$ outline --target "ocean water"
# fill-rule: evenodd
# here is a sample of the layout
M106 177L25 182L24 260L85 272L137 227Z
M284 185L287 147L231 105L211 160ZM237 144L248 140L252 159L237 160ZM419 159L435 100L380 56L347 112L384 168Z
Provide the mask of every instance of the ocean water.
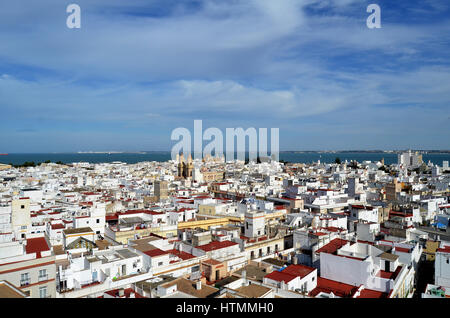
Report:
M26 153L2 155L0 157L0 163L9 164L23 164L25 161L39 163L49 160L52 162L60 161L64 163L83 162L98 163L119 161L131 164L146 161L154 161L163 162L171 159L171 155L168 151L166 152L125 153L113 153L109 154L105 153L40 153L24 154ZM333 163L338 156L343 161L349 161L354 160L361 162L366 160L373 161L378 161L384 158L386 164L390 164L397 163L397 154L393 153L360 153L356 152L352 153L349 152L323 153L280 152L279 159L285 161L299 163L310 163L320 161L326 163ZM443 161L450 161L450 153L434 153L430 154L423 154L423 159L426 164L429 160L434 164L441 166Z

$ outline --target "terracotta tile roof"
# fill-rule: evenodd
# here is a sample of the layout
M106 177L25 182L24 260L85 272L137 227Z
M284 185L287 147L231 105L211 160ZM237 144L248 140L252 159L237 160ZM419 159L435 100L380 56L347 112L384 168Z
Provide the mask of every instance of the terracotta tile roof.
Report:
M36 253L36 257L39 258L41 257L41 252L45 251L49 251L50 249L44 237L41 237L37 238L32 238L25 240L27 241L26 248L26 253L29 254Z
M334 239L327 244L318 249L316 252L318 254L323 253L321 252L332 254L336 253L338 249L347 244L348 242L349 241L337 238L335 239Z
M105 218L106 221L118 220L118 216L115 214L113 215L106 215Z
M402 268L402 266L397 266L396 270L393 272L388 272L381 270L378 272L376 276L379 277L386 279L390 279L395 280L397 277Z
M446 246L443 248L439 248L435 251L445 253L450 253L450 246Z
M239 244L234 242L228 241L223 241L221 242L217 241L213 241L209 243L204 245L197 246L197 248L207 252L210 251L225 248L236 245L238 245Z
M116 298L130 298L132 292L133 293L135 294L135 298L147 298L134 291L134 290L130 288L126 288L125 290L124 288L124 296L122 297L119 296L119 289L116 289L105 292L107 294Z
M213 259L208 259L204 261L201 263L205 263L211 265L217 265L222 263L218 261Z
M160 249L156 248L155 249L149 250L143 253L151 257L156 257L168 254L170 253L168 251L164 251Z
M280 282L283 281L286 283L290 282L291 281L297 277L296 275L292 275L288 273L284 273L283 271L279 272L280 271L275 271L269 274L264 277L265 278Z
M160 215L164 213L162 212L158 212L150 210L128 210L125 212L117 212L116 214L117 216L122 215L139 214L141 213L153 215Z
M317 269L308 266L302 265L298 264L300 265L290 265L281 272L286 273L303 278L311 273Z
M308 294L313 297L314 297L321 292L328 293L332 293L337 296L342 297L352 297L358 290L359 286L355 286L347 284L332 280L326 279L318 276L317 281L317 287Z
M360 293L360 295L355 298L388 298L389 294L378 291L367 289L363 289Z
M176 250L177 249L170 249L172 250L168 250L167 252L180 258L183 260L187 260L190 259L195 258L195 256L189 253L184 252Z
M66 227L62 224L51 224L51 228L54 230L59 229L63 229Z

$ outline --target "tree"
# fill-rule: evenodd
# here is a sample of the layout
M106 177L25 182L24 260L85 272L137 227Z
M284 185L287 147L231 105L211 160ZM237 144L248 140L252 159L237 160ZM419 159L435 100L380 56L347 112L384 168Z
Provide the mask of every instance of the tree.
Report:
M35 167L36 165L34 161L29 162L27 161L22 164L16 165L14 166L16 167Z
M341 164L341 159L338 157L335 158L335 163L337 164Z

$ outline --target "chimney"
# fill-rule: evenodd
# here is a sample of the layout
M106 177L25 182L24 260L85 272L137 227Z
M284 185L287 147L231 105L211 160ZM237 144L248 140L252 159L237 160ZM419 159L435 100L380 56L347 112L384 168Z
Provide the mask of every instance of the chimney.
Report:
M124 295L124 290L125 289L121 288L119 290L119 297L123 297Z
M293 262L291 262L295 265L299 264L298 263L298 259L295 255L293 258Z
M196 290L201 290L202 288L202 284L200 280L196 282Z

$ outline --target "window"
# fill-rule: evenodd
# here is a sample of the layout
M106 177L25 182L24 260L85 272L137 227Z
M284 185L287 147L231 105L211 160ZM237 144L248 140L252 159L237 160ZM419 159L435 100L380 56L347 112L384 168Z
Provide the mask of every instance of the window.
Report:
M39 294L40 298L46 298L47 296L47 286L42 286L44 287L40 287L39 290Z
M21 209L25 209L25 205L21 205Z
M21 276L20 285L22 286L30 284L30 280L29 273L22 273Z
M97 224L100 223L100 219L96 219L96 222Z
M45 280L49 279L48 278L47 270L45 269L41 269L43 270L39 270L39 281Z
M158 262L158 266L162 266L163 264L163 262Z
M200 267L198 264L197 266L193 266L191 271L193 272L197 272L200 271Z

